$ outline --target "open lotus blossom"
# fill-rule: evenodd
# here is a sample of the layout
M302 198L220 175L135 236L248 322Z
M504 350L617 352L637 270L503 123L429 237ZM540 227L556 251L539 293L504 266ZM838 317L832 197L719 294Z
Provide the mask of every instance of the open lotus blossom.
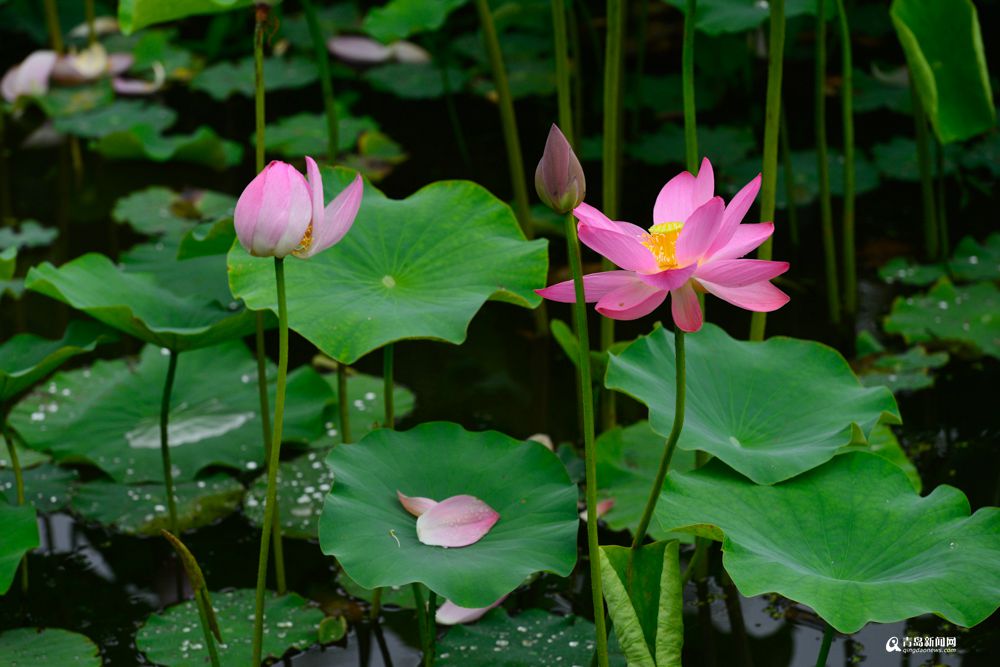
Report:
M770 312L786 304L789 297L768 281L788 270L788 262L741 258L764 242L773 232L773 223L740 224L760 189L760 174L736 194L727 207L721 197L714 196L714 176L711 164L706 157L697 177L685 171L672 178L661 190L654 205L652 226L647 230L627 222L612 221L595 208L584 203L575 208L580 240L589 247L609 259L622 269L584 275L586 302L596 302L596 310L606 317L623 320L637 319L653 312L670 294L673 320L682 331L691 332L699 330L703 320L697 292L708 292L738 307L759 312ZM575 298L573 281L566 281L537 291L546 299L572 303Z
M410 513L417 517L416 528L418 539L424 544L431 546L454 547L464 547L475 543L487 534L500 518L499 514L483 501L470 495L456 495L439 502L423 497L410 497L397 491L397 496L404 508Z
M32 53L19 64L12 67L7 71L0 82L0 89L5 100L12 103L20 97L25 96L44 95L48 90L50 77L58 56L54 51L46 50L40 50Z
M438 607L435 614L435 622L442 625L455 625L469 623L476 621L488 612L501 604L507 598L506 594L489 606L480 608L468 608L459 606L448 600Z
M241 244L251 255L284 257L290 254L300 258L308 258L338 243L350 229L360 208L363 192L363 182L360 175L324 208L323 184L317 163L310 157L306 157L308 181L292 165L274 160L250 182L241 195L235 208L234 226Z

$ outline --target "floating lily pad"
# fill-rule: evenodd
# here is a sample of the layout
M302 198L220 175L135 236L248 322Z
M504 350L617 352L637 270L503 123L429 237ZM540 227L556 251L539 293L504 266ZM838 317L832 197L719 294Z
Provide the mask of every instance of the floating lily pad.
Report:
M167 511L165 487L161 484L121 484L105 480L97 480L80 485L76 490L71 503L71 509L84 520L102 525L127 534L150 536L158 536L161 529L171 529ZM217 474L198 480L175 483L174 493L177 511L177 529L183 532L208 525L236 511L243 497L245 489L238 481L227 475Z
M392 94L405 99L429 99L441 97L445 92L442 69L433 63L388 63L368 69L363 76L376 90ZM463 70L448 67L449 84L452 91L462 89L468 76Z
M632 75L625 82L626 87L624 101L626 108L636 108L640 102L642 107L660 114L683 114L682 77L678 73L664 75L644 74L640 77ZM716 88L707 85L697 76L695 82L696 92L695 96L696 110L711 109L717 104L719 95Z
M538 609L529 609L511 618L503 608L496 608L474 625L459 625L452 627L444 637L438 641L435 663L441 667L523 667L527 665L588 665L594 652L595 642L595 627L590 621L573 616L560 616ZM616 666L625 664L620 655L610 663Z
M51 340L30 334L19 334L0 344L0 404L5 403L48 375L72 357L93 351L100 343L112 340L114 336L103 327L91 321L73 321L67 327L61 339Z
M881 81L863 70L855 69L853 73L853 106L855 114L882 109L888 109L899 113L908 115L912 113L909 87L905 85L895 85Z
M164 69L165 74L168 79L189 79L193 70L193 58L192 53L176 44L176 30L153 29L141 31L130 44L121 50L130 50L135 60L130 70L134 72L151 69L158 62ZM111 45L106 38L104 44L111 50ZM128 36L121 39L133 39Z
M618 642L631 667L680 667L684 636L683 621L683 587L676 541L660 542L643 546L633 553L630 548L618 546L600 547L601 571L605 598Z
M291 116L287 116L267 126L265 134L265 146L267 153L290 159L294 159L306 155L318 157L325 155L327 151L327 120L324 114L301 113ZM348 115L342 109L338 114L338 147L341 152L353 149L364 130L378 130L378 124L369 116L357 118Z
M122 0L118 7L118 19L122 32L126 35L146 26L173 21L190 16L223 12L252 4L252 0L172 0L166 3L161 0Z
M1000 358L1000 292L992 282L983 282L957 288L946 278L942 278L927 294L911 297L898 297L894 303L890 314L886 317L884 327L887 333L901 334L908 343L939 341L958 345L974 352Z
M19 279L13 279L16 271L18 248L13 246L1 251L0 252L0 298L9 293L16 299L20 297L23 292L23 281Z
M25 248L46 247L52 244L58 234L58 230L54 228L44 227L34 220L26 220L15 226L6 226L0 227L0 250L11 248Z
M391 200L366 182L363 204L352 229L339 244L306 261L286 262L289 326L334 359L349 364L389 342L411 338L427 338L456 343L464 341L470 320L488 298L534 308L541 298L532 290L544 286L547 268L546 241L526 241L510 208L478 185L464 181L444 181L427 186L405 200ZM277 309L272 261L251 257L241 246L233 246L228 259L231 292L254 309ZM354 177L350 171L324 169L328 199Z
M738 163L756 150L756 141L749 127L718 127L698 127L698 146L701 153L711 156L714 165L721 171ZM629 155L646 164L658 166L673 164L683 165L685 160L685 143L683 126L675 124L666 124L658 132L644 134L626 148Z
M118 200L115 204L112 214L113 221L123 224L127 224L136 231L149 236L157 236L171 232L187 231L194 224L205 221L212 221L232 215L237 200L230 195L211 191L193 191L180 194L161 186L153 186L132 193Z
M375 430L357 444L336 447L327 459L336 480L320 519L320 545L325 554L336 556L345 572L364 588L399 585L419 581L459 606L486 607L518 586L527 575L544 570L566 577L576 562L577 492L559 459L539 443L518 441L496 432L472 433L450 423L427 423L405 432ZM416 538L415 519L400 505L396 492L442 500L462 493L476 496L500 514L499 520L483 538L468 547L447 549L423 544Z
M871 335L864 332L858 338L858 354L863 356L855 365L861 382L866 386L885 386L895 393L899 391L915 391L933 386L935 377L928 371L946 366L950 356L945 352L928 353L923 346L917 345L899 354L890 353Z
M14 444L20 466L23 470L43 464L51 461L51 457L43 453L30 449L21 446L15 435ZM12 468L12 464L6 446L0 446L0 470Z
M77 471L48 463L44 463L22 470L26 503L30 503L41 513L51 513L61 510L69 503L73 490L73 486L79 477ZM17 499L14 472L10 469L0 469L0 497L5 497L10 504L15 504Z
M898 282L910 285L930 285L946 275L957 281L968 282L1000 279L1000 233L993 233L981 244L971 237L963 237L955 248L953 256L947 263L919 264L905 258L894 258L879 269L879 276L888 283Z
M13 409L9 420L32 448L51 453L58 461L87 462L98 466L118 482L132 483L162 480L159 426L161 394L169 360L161 349L147 345L133 370L125 360L101 361L86 369L58 374L49 382L57 391L30 394ZM249 471L264 465L255 356L239 341L179 354L168 428L175 481L190 480L206 466L219 465ZM284 441L306 443L323 433L323 411L332 395L326 382L313 370L305 366L289 375ZM272 380L270 405L274 405Z
M201 667L206 664L208 656L201 633L198 610L195 601L191 600L168 608L162 612L150 616L136 635L136 646L153 663L167 667ZM290 593L280 597L268 594L265 601L265 621L263 639L263 657L268 658L279 658L291 649L304 649L317 642L319 625L324 617L323 613L297 594ZM255 599L255 590L239 589L234 591L214 592L210 595L223 640L217 647L221 665L243 665L251 663Z
M897 136L886 142L878 144L872 147L872 153L875 165L881 175L888 179L916 182L920 181L920 169L918 161L916 142L912 138ZM962 149L956 146L945 146L943 160L943 169L945 174L954 174L957 170L959 161L962 155Z
M385 422L384 399L384 378L350 371L347 380L349 403L349 416L352 440L357 441L369 432L382 427ZM325 415L326 435L312 444L317 447L329 447L342 441L339 414L339 397L336 373L331 373L324 376L333 394ZM411 413L415 405L415 397L412 391L399 383L394 383L393 394L394 415L397 423Z
M92 148L102 155L110 159L134 160L147 159L156 162L185 162L199 164L220 170L240 163L243 148L237 143L221 138L208 126L200 126L190 134L164 135L158 130L142 125L125 132L120 131L109 134L92 143Z
M793 178L792 197L796 205L801 206L810 204L817 200L819 189L817 157L814 150L808 151L792 151ZM759 158L751 158L740 163L722 175L721 180L717 181L719 189L734 194L762 170ZM873 164L863 156L855 154L855 192L859 195L875 190L879 184L879 173ZM829 176L831 195L842 196L844 187L843 174L844 157L831 149L829 153ZM780 208L785 208L787 204L784 169L778 169L776 197L776 205Z
M0 534L4 535L0 543L0 595L5 594L10 587L22 557L28 552L38 547L40 543L36 518L36 510L32 505L14 506L0 500Z
M687 398L684 428L678 442L679 449L707 451L760 484L774 484L826 462L843 446L864 441L877 423L901 423L893 393L884 387L863 388L840 353L817 342L778 337L762 342L746 342L731 338L719 327L709 324L686 338L687 374ZM673 335L661 327L639 339L620 354L610 358L605 386L627 393L648 406L653 430L664 436L672 429L675 396Z
M906 473L914 489L919 494L922 490L922 480L916 467L903 449L891 427L884 425L879 425L874 429L869 439L868 451L881 457L895 464Z
M36 98L39 105L48 117L55 118L87 112L112 103L115 99L115 95L109 80L105 79L93 84L83 86L63 87L53 87L44 95Z
M640 520L651 490L665 444L665 438L654 432L646 420L626 427L619 426L601 434L597 440L597 475L600 497L614 499L614 506L601 518L614 530L635 530ZM670 470L689 471L695 469L695 452L675 449L670 465ZM655 539L664 539L675 536L659 525L654 515L647 532Z
M709 35L744 32L756 28L764 23L770 17L770 5L766 2L760 2L756 0L698 0L695 12L695 25L696 29ZM816 2L811 0L787 0L784 4L784 12L786 19L802 15L816 16ZM686 12L686 4L684 0L666 0L682 12ZM827 20L835 15L835 4L829 3L826 7Z
M853 634L869 622L894 622L931 612L968 628L987 618L1000 603L1000 509L984 508L971 515L967 498L955 488L943 485L923 499L914 491L906 474L892 463L865 451L841 454L819 468L775 486L757 486L716 460L695 472L670 475L656 510L662 523L678 528L687 526L702 534L723 535L724 566L743 596L750 597L772 591L809 606L841 633Z
M202 70L191 82L192 88L205 93L217 101L223 101L234 94L253 98L255 88L254 58L249 56L238 61L217 63ZM266 91L272 91L298 88L314 83L318 77L317 67L310 59L291 57L272 57L264 59L264 83Z
M976 7L970 0L893 0L890 15L904 52L915 87L921 98L928 117L942 143L964 140L994 127L996 115Z
M402 39L417 33L436 30L442 26L447 18L454 10L468 2L468 0L440 0L430 3L420 0L390 0L386 5L371 9L363 21L362 29L373 38L386 43Z
M101 667L102 663L99 648L86 636L65 630L53 628L17 628L0 633L0 663L20 667L41 667L51 665L71 667Z
M120 256L119 261L120 270L129 275L152 279L156 286L169 291L181 299L190 300L194 297L213 309L225 307L229 312L246 313L241 310L241 304L231 296L225 274L225 256L236 235L231 222L222 229L233 229L224 248L214 254L208 254L209 249L220 250L220 246L200 245L193 237L189 239L186 247L189 257L181 257L181 247L187 235L181 236L178 230L154 240L134 246ZM277 321L267 313L266 324L271 327ZM196 228L188 223L187 230L192 231Z
M220 303L214 299L208 300L200 293L179 294L171 290L172 276L180 277L190 270L185 262L173 262L171 275L162 275L159 283L149 275L120 270L107 256L89 253L57 268L48 262L31 269L25 281L27 289L42 293L84 312L107 324L144 341L177 350L208 346L222 341L247 335L254 330L254 315L233 302ZM224 268L220 263L214 281L220 286L225 275Z
M317 523L323 510L323 502L333 483L333 476L324 462L327 451L317 449L295 459L281 463L278 470L278 498L279 518L284 538L315 539L318 535ZM267 483L266 476L262 475L255 480L248 493L244 503L244 510L249 520L258 526L263 524Z
M173 125L177 116L175 111L167 107L136 100L117 100L111 104L81 113L56 118L53 123L56 130L83 138L98 139L114 132L127 132L142 125L160 133Z

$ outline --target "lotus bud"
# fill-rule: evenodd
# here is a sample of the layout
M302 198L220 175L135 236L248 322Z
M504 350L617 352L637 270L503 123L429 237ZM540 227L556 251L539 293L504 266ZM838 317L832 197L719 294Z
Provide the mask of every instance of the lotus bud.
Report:
M579 161L568 141L557 126L553 124L548 135L543 155L537 166L535 174L535 185L538 194L543 203L558 213L563 214L567 213L583 202L586 191L586 183L584 173Z

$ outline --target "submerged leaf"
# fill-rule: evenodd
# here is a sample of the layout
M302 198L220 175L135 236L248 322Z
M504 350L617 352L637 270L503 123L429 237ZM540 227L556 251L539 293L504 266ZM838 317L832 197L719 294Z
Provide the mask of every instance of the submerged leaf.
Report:
M84 635L57 628L32 628L10 629L0 633L0 664L30 667L32 666L99 667L103 664L98 646Z

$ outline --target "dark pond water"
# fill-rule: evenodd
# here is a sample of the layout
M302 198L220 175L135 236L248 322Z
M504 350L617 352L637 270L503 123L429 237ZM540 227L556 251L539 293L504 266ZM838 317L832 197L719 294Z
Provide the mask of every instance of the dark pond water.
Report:
M531 315L506 305L489 304L471 326L468 342L460 348L421 342L397 345L397 378L417 394L417 409L400 427L435 419L455 420L470 428L494 428L518 437L546 431L558 442L576 439L572 366L553 342L533 339ZM83 631L98 642L109 665L143 664L133 634L150 612L176 601L175 568L166 544L160 540L131 538L77 523L65 513L42 519L43 547L29 557L33 588L27 600L16 589L0 599L0 627L33 624ZM899 399L905 424L898 431L902 445L917 464L927 490L946 482L964 490L973 508L1000 503L1000 423L996 414L1000 367L995 361L956 360L940 372L935 388ZM206 187L237 193L253 172L250 164L223 174L187 166L107 163L86 154L83 188L60 187L60 152L51 150L20 154L14 178L15 211L69 231L49 258L74 256L93 249L114 254L137 240L107 221L115 198L151 184ZM462 99L459 110L463 133L472 151L471 164L464 164L445 118L443 102L399 104L396 99L366 91L359 110L376 116L386 132L405 146L412 157L380 185L392 196L403 196L434 179L471 177L502 197L509 196L502 143L494 107L483 100ZM716 552L710 566L710 628L698 627L695 588L689 585L685 665L813 666L822 631L818 619L809 611L780 598L738 598L743 623L734 628ZM994 666L1000 663L1000 615L996 614L969 632L929 616L891 625L871 625L850 638L838 637L831 651L829 665L905 666L932 665ZM873 276L877 263L907 250L921 219L916 185L892 183L858 199L858 214L863 276L859 327L875 331L895 292ZM360 605L337 590L335 562L322 556L316 543L288 541L289 587L356 621L344 642L292 656L283 663L297 666L378 666L387 664ZM795 262L785 284L793 303L768 319L769 333L812 338L836 345L850 358L853 332L828 328L820 289L822 268L815 209L801 209L802 245L794 252L779 231L774 256ZM214 589L254 586L258 535L241 515L184 536ZM543 576L507 602L510 611L539 606L590 616L585 561L567 580ZM995 222L988 195L974 190L948 190L955 234L981 236ZM418 662L416 625L411 611L386 609L381 631L393 666L411 667ZM626 165L624 218L643 220L659 186L676 170ZM186 122L211 124L228 137L243 141L253 128L248 102L237 100L181 116L180 132ZM957 638L959 654L903 657L885 652L886 641L909 630ZM809 71L792 61L787 74L793 142L810 140ZM526 159L533 165L553 113L549 105L529 100L518 104ZM753 71L750 84L700 119L709 124L722 120L761 126L747 102L760 76ZM53 336L67 313L42 297L28 295L23 303L25 324L33 331ZM319 111L318 96L274 95L268 111L276 117L304 110ZM717 301L709 305L709 318L743 337L749 319ZM858 129L861 144L897 134L896 118L874 116ZM172 91L165 102L188 110L204 100L183 91ZM620 339L648 332L650 320L619 326ZM306 362L313 353L302 340L293 341L293 364ZM644 418L640 406L621 401L622 422ZM599 192L600 164L587 163L592 192ZM552 266L564 265L559 238L552 240ZM360 361L361 371L380 373L379 358ZM0 316L5 335L17 325L7 311ZM604 533L602 543L626 543L627 535ZM552 305L550 314L568 321L569 309ZM137 351L137 345L126 343L105 355ZM599 116L588 117L590 134L598 128Z

